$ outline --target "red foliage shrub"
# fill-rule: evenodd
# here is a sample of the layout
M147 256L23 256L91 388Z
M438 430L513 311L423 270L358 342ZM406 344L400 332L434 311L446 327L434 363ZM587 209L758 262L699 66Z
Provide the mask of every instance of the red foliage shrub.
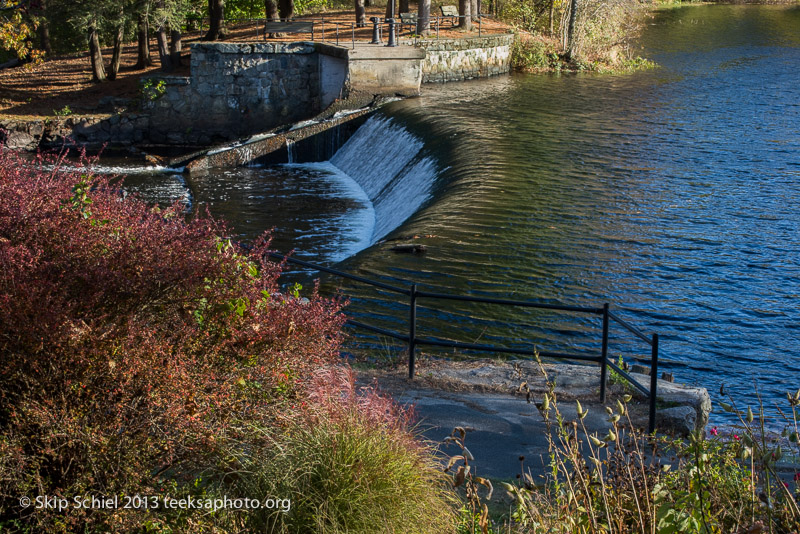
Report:
M248 254L223 238L225 226L207 217L186 221L178 205L162 210L123 196L105 177L93 175L90 166L66 171L61 161L24 161L10 153L0 153L0 466L0 525L28 525L41 532L61 520L68 530L91 523L118 531L130 525L122 512L72 510L55 514L19 507L20 496L53 495L65 496L152 493L160 475L177 480L190 474L215 453L215 443L240 432L243 419L270 420L273 399L295 393L297 380L336 355L342 322L339 303L313 295L303 301L278 293L280 266L262 259L269 242L262 238Z

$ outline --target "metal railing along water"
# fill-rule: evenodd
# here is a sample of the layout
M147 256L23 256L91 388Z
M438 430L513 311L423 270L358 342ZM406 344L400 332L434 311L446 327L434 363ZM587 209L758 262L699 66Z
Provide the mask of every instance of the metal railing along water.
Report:
M609 368L649 399L649 432L655 432L659 347L658 334L647 335L612 311L608 302L598 307L566 305L517 300L469 296L423 291L417 289L417 285L412 283L406 288L393 285L322 266L276 253L269 253L270 258L356 282L408 297L408 333L401 333L348 318L345 324L405 342L408 348L408 367L410 380L415 377L416 348L423 345L473 351L495 352L597 363L600 367L600 401L605 402ZM593 355L535 350L423 337L417 335L417 304L420 299L443 300L477 303L592 315L602 317L602 330L600 355ZM627 372L608 359L609 331L611 320L650 346L650 381L649 388L641 384Z

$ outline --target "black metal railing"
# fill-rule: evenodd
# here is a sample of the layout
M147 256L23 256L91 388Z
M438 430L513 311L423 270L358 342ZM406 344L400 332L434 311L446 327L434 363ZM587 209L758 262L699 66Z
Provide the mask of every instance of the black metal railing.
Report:
M339 22L326 18L322 15L318 17L306 17L289 19L271 20L263 18L231 18L225 20L225 24L241 30L252 31L256 39L266 39L270 33L310 33L312 41L333 42L338 46L343 42L349 42L353 49L356 44L356 31L369 25L369 23ZM402 27L409 24L401 21L399 15L395 18L370 17L370 21L377 29L370 44L383 44L384 26L388 37L388 46L396 46ZM418 36L415 28L412 32L414 44L423 39L439 39L442 23L455 19L459 21L468 17L463 15L432 15L428 18L430 35ZM195 17L182 26L187 38L196 35L199 39L205 32L211 19ZM469 17L473 24L477 26L478 36L482 37L483 29L482 19L491 18L492 14L482 14ZM310 31L292 30L291 23L311 23ZM269 24L287 25L282 28L270 30Z
M312 270L329 274L390 292L407 296L409 301L408 333L401 333L348 318L345 324L405 342L408 347L408 366L409 378L413 380L415 373L416 347L424 345L474 351L495 352L597 363L600 367L600 402L605 402L609 367L649 399L649 432L655 432L659 347L658 334L647 335L612 311L608 303L596 307L553 304L528 301L467 296L423 291L418 290L416 284L411 283L408 288L400 287L275 253L269 253L272 259L283 261ZM594 355L536 350L422 337L417 334L417 303L421 299L446 300L548 310L598 316L602 318L602 330L600 354ZM609 335L611 320L651 346L649 389L641 384L627 372L608 359Z

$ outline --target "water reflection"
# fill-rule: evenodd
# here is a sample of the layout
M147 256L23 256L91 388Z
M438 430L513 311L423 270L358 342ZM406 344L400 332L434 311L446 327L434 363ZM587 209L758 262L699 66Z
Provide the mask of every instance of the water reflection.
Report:
M387 281L413 280L425 288L457 293L578 304L614 303L646 330L660 332L664 356L672 361L677 379L716 388L721 381L739 398L750 398L755 378L768 402L782 400L785 389L796 389L800 271L800 161L800 74L800 9L771 6L694 6L658 12L642 39L645 51L661 68L631 75L518 76L426 88L424 97L391 104L382 113L424 142L420 156L437 162L438 178L431 188L432 198L408 221L386 237L428 245L426 255L396 255L389 250L392 242L378 243L341 262L340 268ZM326 195L330 188L289 168L230 171L190 183L200 205L229 220L240 235L253 235L275 225L281 249L325 247L319 228L328 223L329 234L357 217L361 207L356 199ZM540 312L454 303L437 312L428 301L419 310L420 335L560 350L598 350L598 322ZM347 287L355 298L348 312L402 331L407 320L407 303L382 293ZM648 349L615 330L611 354L643 355ZM324 279L330 289L341 283Z

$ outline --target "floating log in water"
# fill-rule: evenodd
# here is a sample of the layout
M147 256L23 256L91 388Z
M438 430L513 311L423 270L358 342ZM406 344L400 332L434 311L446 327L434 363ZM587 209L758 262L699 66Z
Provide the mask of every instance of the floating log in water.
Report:
M395 252L402 253L413 253L418 254L425 253L427 249L426 245L416 244L399 244L401 245L396 245L390 248L390 250Z

